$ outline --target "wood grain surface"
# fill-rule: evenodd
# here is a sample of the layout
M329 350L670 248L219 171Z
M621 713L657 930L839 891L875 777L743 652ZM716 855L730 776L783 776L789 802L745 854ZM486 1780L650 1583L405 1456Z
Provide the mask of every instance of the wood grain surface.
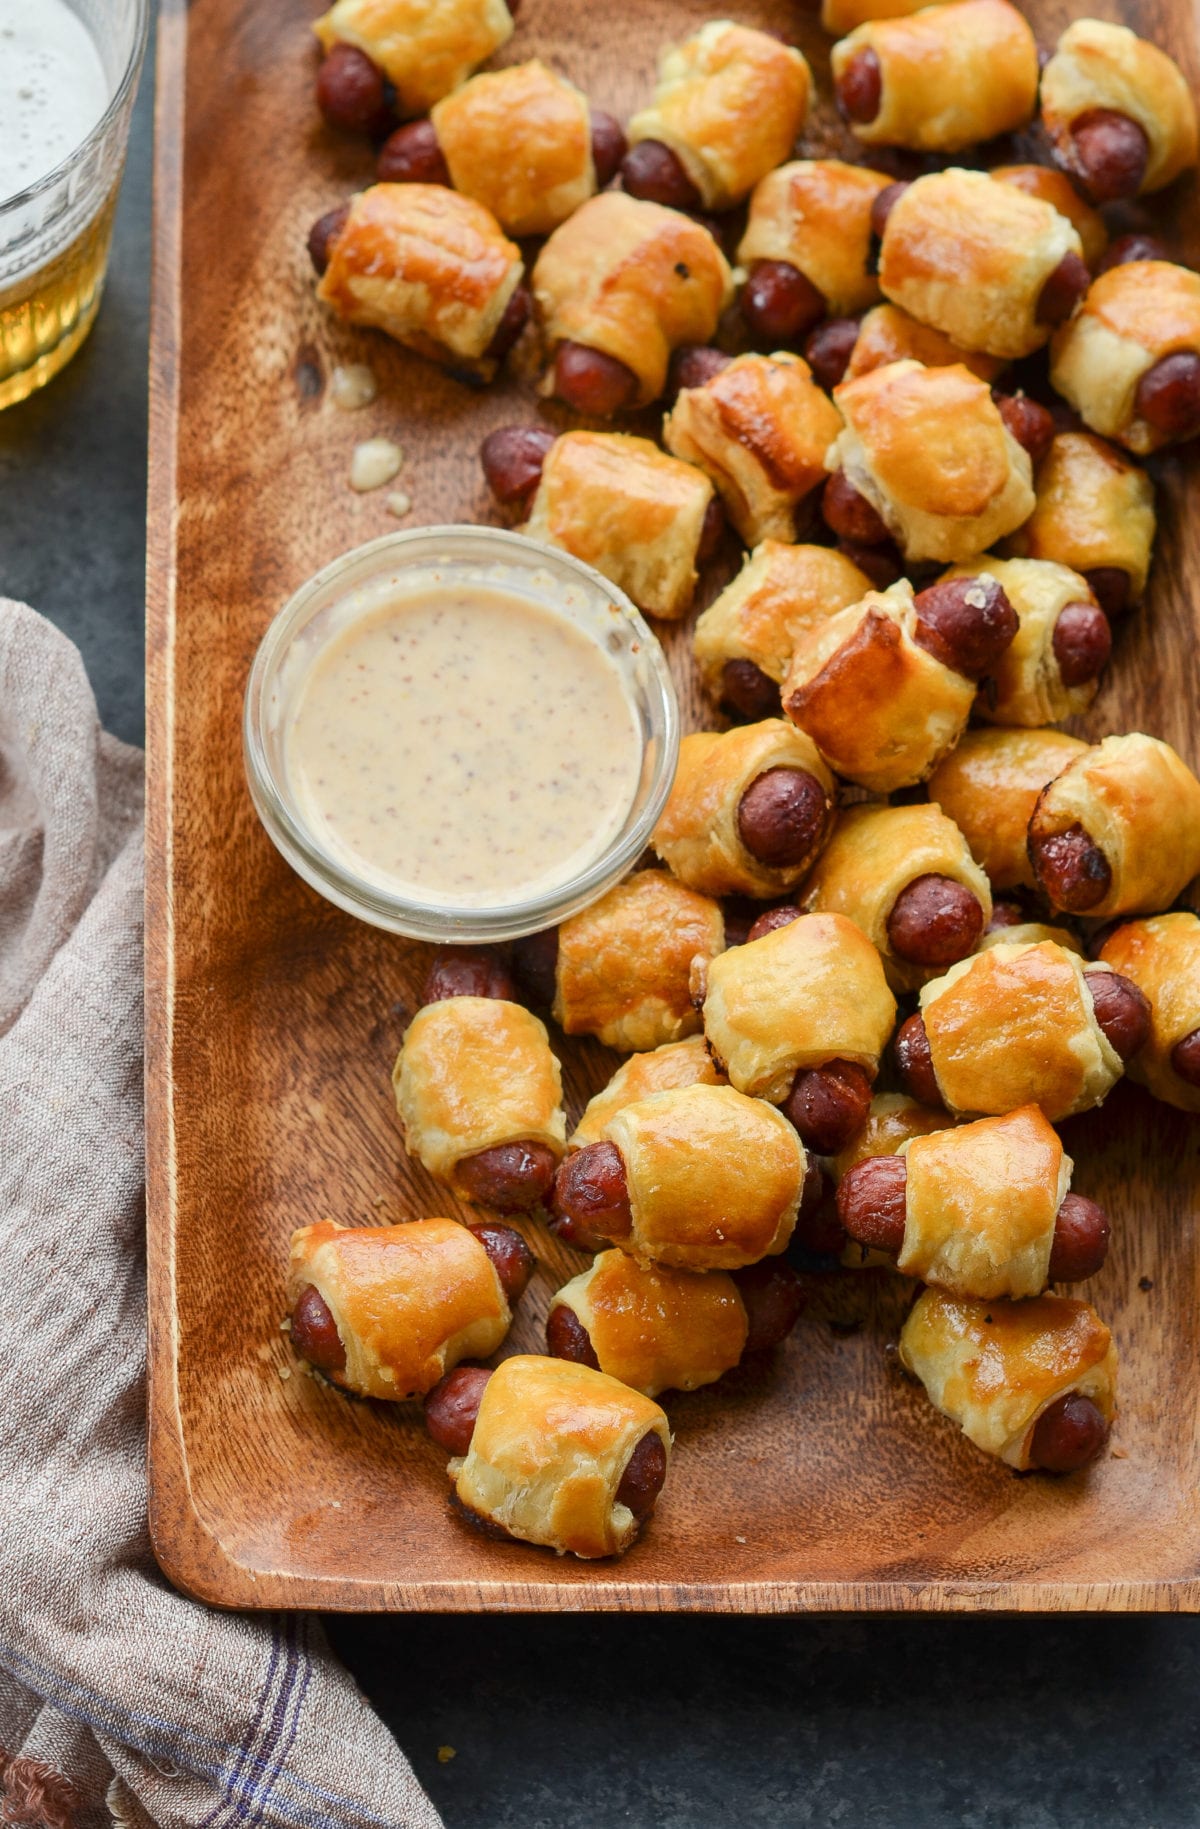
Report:
M416 1407L355 1403L301 1373L280 1330L288 1235L322 1216L366 1224L458 1210L443 1188L403 1154L388 1076L424 970L426 949L357 924L319 899L282 862L255 819L242 773L241 698L256 643L290 592L339 552L393 528L383 492L357 497L346 485L353 444L381 433L403 444L412 524L492 519L476 456L487 430L537 413L528 378L475 394L376 335L335 326L316 304L303 241L310 221L371 177L369 150L324 131L312 102L311 0L166 0L160 26L148 588L149 774L147 964L152 1533L171 1580L215 1604L363 1609L1194 1609L1200 1606L1200 1236L1200 1128L1129 1086L1063 1130L1080 1189L1108 1206L1116 1229L1108 1265L1087 1291L1114 1328L1121 1355L1120 1414L1109 1455L1086 1476L1020 1478L975 1451L899 1372L889 1351L912 1288L878 1273L813 1279L810 1308L776 1361L668 1403L677 1446L665 1499L642 1541L618 1564L588 1564L478 1537L449 1514L444 1455L425 1436ZM1184 514L1191 458L1155 462L1162 521L1148 602L1118 633L1113 668L1084 731L1146 728L1200 763L1194 580L1200 572L1200 514ZM696 0L644 0L632 9L526 0L503 62L540 54L624 119L649 91L657 48L707 17ZM743 0L738 18L794 33L814 66L820 96L805 151L847 151L829 100L827 45L812 11L782 0ZM540 1264L507 1350L540 1350L548 1296L575 1267L570 1254L527 1225ZM1095 8L1133 25L1198 73L1186 0ZM617 1062L596 1044L562 1047L570 1119ZM332 365L366 358L381 384L373 407L345 415L327 397ZM1154 205L1177 254L1200 255L1193 180ZM691 678L688 625L667 639L687 725L713 721ZM1029 10L1042 43L1051 45L1072 11L1043 0ZM705 602L736 559L706 579Z

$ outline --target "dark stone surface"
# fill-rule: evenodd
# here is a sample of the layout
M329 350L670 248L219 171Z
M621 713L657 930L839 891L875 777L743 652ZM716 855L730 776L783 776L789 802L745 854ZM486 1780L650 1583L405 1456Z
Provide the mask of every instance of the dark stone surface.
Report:
M344 1618L327 1622L338 1649L387 1718L453 1829L801 1829L1189 1829L1200 1821L1200 1620L1171 1618L729 1619L575 1618ZM107 726L133 741L141 738L150 109L148 84L139 105L107 299L91 341L63 376L30 403L0 415L0 591L39 606L81 644Z

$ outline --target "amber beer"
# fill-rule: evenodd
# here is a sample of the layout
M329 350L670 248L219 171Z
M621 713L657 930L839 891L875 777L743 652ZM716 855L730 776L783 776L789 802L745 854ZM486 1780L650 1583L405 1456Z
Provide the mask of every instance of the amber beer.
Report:
M106 271L130 114L145 42L149 0L0 0L0 409L25 398L58 372L86 339L98 309Z

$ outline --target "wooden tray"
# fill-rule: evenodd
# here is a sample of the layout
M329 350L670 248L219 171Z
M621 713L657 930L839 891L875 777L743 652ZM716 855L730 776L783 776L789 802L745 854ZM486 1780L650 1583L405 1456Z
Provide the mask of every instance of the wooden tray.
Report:
M311 100L310 0L166 0L160 25L149 531L148 1109L152 1535L161 1564L176 1585L218 1605L360 1609L1194 1609L1200 1606L1200 1238L1200 1128L1128 1087L1064 1132L1081 1190L1104 1201L1116 1224L1110 1263L1090 1290L1121 1350L1121 1412L1110 1455L1087 1476L1021 1479L978 1453L897 1372L887 1351L909 1296L899 1280L876 1275L815 1279L812 1305L776 1364L669 1403L678 1446L664 1503L643 1541L618 1564L588 1564L478 1537L447 1512L444 1461L413 1409L352 1402L297 1371L278 1321L291 1228L324 1216L369 1223L456 1209L444 1190L403 1155L388 1077L423 971L425 950L359 925L315 897L281 861L254 817L242 773L239 715L248 668L267 621L303 579L342 551L392 528L383 492L357 498L345 482L353 444L379 431L400 439L414 524L490 518L476 453L487 430L537 410L527 382L476 395L375 335L336 328L315 305L304 243L309 221L370 178L369 153L323 132ZM1184 465L1158 463L1162 520L1149 603L1120 632L1110 678L1086 729L1147 728L1200 764L1195 615L1186 582L1200 570L1196 516L1183 525ZM563 0L525 0L508 60L542 54L624 119L650 87L655 50L713 11L693 0L648 0L620 11ZM845 150L830 107L825 41L812 14L785 0L740 0L745 22L799 31L824 99L806 151ZM570 1255L529 1226L541 1263L509 1348L539 1351L548 1295L569 1275ZM1127 1L1120 16L1198 71L1185 0ZM378 402L357 415L339 413L324 392L333 362L367 357L381 382ZM562 1047L571 1117L617 1063L596 1045ZM1199 254L1194 187L1185 181L1159 209L1185 258ZM668 639L687 717L703 723L683 629ZM1071 15L1053 0L1031 8L1042 43L1052 43Z

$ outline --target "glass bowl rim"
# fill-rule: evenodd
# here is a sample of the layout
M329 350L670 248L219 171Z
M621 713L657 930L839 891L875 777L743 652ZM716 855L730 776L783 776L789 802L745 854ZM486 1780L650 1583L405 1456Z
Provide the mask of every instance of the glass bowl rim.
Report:
M661 644L626 594L590 565L561 550L509 530L466 523L449 523L392 531L339 554L300 585L274 615L258 643L245 688L242 723L244 761L252 801L270 839L295 871L328 901L368 923L415 939L446 943L504 941L545 929L591 903L617 882L644 851L668 797L677 765L681 725L676 691ZM654 711L663 726L644 804L631 826L616 835L587 869L533 896L497 905L458 908L394 893L354 872L323 848L292 810L269 756L263 730L267 690L312 610L312 603L355 566L374 555L411 553L413 546L449 540L507 553L576 574L618 610L646 659Z

